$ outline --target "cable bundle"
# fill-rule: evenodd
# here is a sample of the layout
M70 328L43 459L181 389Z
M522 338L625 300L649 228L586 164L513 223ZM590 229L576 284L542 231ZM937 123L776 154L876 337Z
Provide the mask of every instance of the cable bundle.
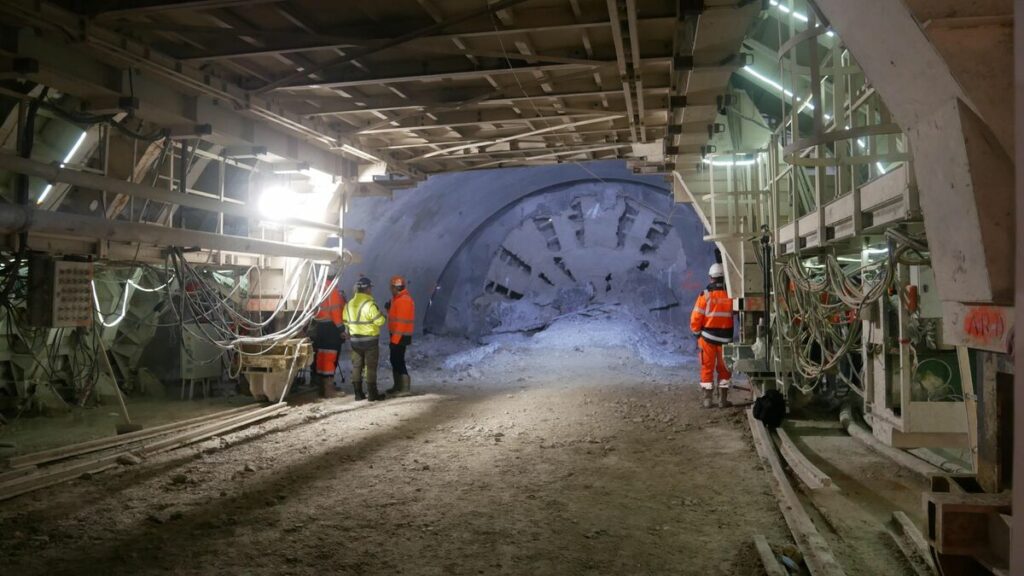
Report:
M807 394L814 389L823 374L835 368L846 355L859 349L863 310L883 297L895 284L897 264L924 265L929 262L923 254L927 249L923 241L908 236L896 230L886 232L889 242L887 257L846 271L833 255L823 256L824 266L821 272L812 276L798 258L789 258L776 268L777 328L782 340L790 347L798 373L810 381L809 385L793 384ZM916 254L917 258L910 258L909 254ZM854 387L850 378L846 382Z
M263 344L267 350L278 342L292 337L304 328L314 316L318 306L337 285L337 278L327 284L327 267L317 265L309 260L303 260L294 271L284 296L295 293L297 302L284 327L269 333L264 332L284 310L286 298L282 297L270 315L262 321L255 321L240 311L230 301L241 285L238 281L228 294L224 295L187 261L180 250L173 250L170 255L170 265L174 269L178 284L177 302L172 297L171 308L182 327L194 335L212 343L224 350L232 350L242 355L241 344ZM184 323L185 316L198 320L194 323Z

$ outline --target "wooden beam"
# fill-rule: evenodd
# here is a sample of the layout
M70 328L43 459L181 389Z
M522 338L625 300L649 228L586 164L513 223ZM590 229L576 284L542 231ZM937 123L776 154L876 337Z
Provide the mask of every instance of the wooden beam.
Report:
M242 412L251 412L257 409L257 405L253 404L233 409L218 412L115 436L102 438L9 458L7 462L10 468L21 468L54 462L81 455L140 441L173 431L180 430L212 420L224 418Z
M767 540L763 535L758 534L753 537L755 548L761 560L766 576L788 576L788 572L782 567Z
M756 450L765 468L773 477L772 488L779 501L779 506L813 576L843 576L844 572L836 560L827 542L818 531L805 510L787 477L767 431L762 422L754 418L752 410L746 411Z
M809 489L816 490L834 486L830 477L813 464L795 445L784 428L780 427L775 429L780 441L780 451L792 470Z

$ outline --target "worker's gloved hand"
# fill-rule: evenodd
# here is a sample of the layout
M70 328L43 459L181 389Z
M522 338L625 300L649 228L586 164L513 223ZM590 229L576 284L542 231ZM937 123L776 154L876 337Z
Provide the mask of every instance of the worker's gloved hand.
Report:
M389 311L390 309L391 304L391 300L390 300L386 302L384 306L385 310Z

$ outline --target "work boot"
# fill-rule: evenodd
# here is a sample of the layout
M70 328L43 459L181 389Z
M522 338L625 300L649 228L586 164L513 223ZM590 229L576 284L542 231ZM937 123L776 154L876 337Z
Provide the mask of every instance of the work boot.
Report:
M362 401L367 399L365 393L364 395L363 387L361 382L353 382L354 392L354 401Z
M718 404L720 408L724 408L731 407L733 404L727 399L729 388L725 387L719 387Z
M702 404L703 408L711 408L713 395L713 390L708 388L702 388L703 396Z
M333 378L332 376L320 375L320 396L327 399L333 398L337 395L334 387Z
M410 375L407 374L403 375L398 375L397 377L395 386L388 391L386 395L390 398L406 397L412 395L411 388L411 380Z
M367 383L367 398L370 402L374 402L381 401L385 400L385 396L378 392L376 383L372 384Z
M390 397L394 394L399 390L400 374L397 372L393 371L393 386L385 392L385 396Z

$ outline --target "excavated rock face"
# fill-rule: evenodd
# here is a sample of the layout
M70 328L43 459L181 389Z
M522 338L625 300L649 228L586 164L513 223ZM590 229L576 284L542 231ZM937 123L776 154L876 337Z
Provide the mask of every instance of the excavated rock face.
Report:
M481 294L473 302L484 322L483 331L500 332L530 330L545 325L554 317L576 311L595 303L621 303L645 311L666 310L680 305L679 296L663 279L666 271L687 268L687 256L666 215L632 197L620 187L611 186L598 193L581 193L572 197L566 210L553 210L548 206L541 206L529 213L504 239L490 263Z
M358 199L345 216L346 226L363 227L367 232L365 244L345 244L364 259L343 273L343 284L347 289L360 273L369 275L380 286L393 274L405 274L417 304L417 331L470 336L540 329L559 316L594 305L613 305L678 326L685 326L695 296L705 286L707 269L713 261L713 245L703 242L704 228L689 205L675 204L664 178L633 175L622 162L598 162L586 164L470 172L433 176L413 190L399 192L394 200ZM381 302L388 299L382 288L376 295Z

